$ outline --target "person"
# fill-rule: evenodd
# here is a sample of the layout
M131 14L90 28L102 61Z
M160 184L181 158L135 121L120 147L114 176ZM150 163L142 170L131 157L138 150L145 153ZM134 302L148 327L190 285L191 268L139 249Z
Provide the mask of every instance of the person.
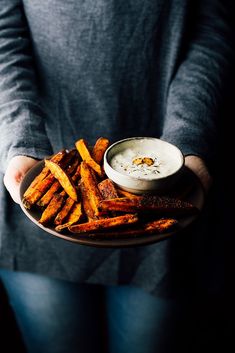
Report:
M19 206L19 185L26 172L39 160L66 147L70 149L78 138L84 138L92 145L98 136L104 136L113 141L132 136L152 136L161 138L178 146L186 156L185 163L200 179L206 191L210 188L215 160L220 108L226 92L233 54L230 1L214 0L133 1L129 0L69 1L54 1L0 0L0 167L5 185L1 184L0 277L5 288L28 352L54 353L59 352L103 352L118 353L130 351L136 353L171 352L180 346L181 351L190 352L195 314L191 299L197 284L197 267L193 267L191 255L194 250L199 258L204 250L204 237L209 242L212 236L205 224L196 226L192 236L178 236L153 245L123 249L106 249L82 246L49 236L25 217ZM201 244L192 250L191 244L196 241ZM195 232L202 235L195 238Z

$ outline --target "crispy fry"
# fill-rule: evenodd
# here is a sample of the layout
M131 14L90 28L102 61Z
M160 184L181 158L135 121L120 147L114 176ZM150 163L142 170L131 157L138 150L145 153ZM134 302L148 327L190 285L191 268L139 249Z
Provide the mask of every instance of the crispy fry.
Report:
M101 164L103 159L104 154L110 143L108 139L103 137L100 137L96 142L93 148L92 152L92 156L95 162L99 164Z
M104 175L103 174L101 166L97 163L96 163L94 159L92 158L86 143L84 139L79 139L75 144L77 149L83 160L84 161L100 176Z
M34 192L36 185L41 182L49 175L50 171L47 167L44 167L40 173L36 176L30 185L25 192L23 196L26 201L29 197L29 203L30 201L31 194ZM59 163L65 156L66 152L67 151L63 150L58 153L54 155L54 156L50 159L56 163Z
M74 201L77 201L77 192L75 187L71 179L61 167L55 163L48 160L45 160L45 163L48 168L49 168L51 172L57 180L58 180L65 191Z
M125 198L120 198L108 200L102 200L99 205L100 209L106 211L106 210L113 211L131 212L148 211L162 212L173 213L178 215L186 213L194 213L198 211L196 207L189 203L181 200L167 197L163 197L146 195L138 198L131 198L133 199Z
M106 179L104 180L98 184L98 187L100 192L103 199L111 199L118 198L118 195L115 187L113 182L109 179Z
M51 186L55 179L53 175L50 173L49 175L35 186L35 188L31 189L31 193L27 195L28 196L23 198L23 203L26 208L29 209L40 199L49 188Z
M155 232L160 233L164 232L169 229L176 225L178 222L177 220L170 218L163 218L161 219L149 222L144 225L144 230L147 232Z
M81 218L83 215L82 211L81 202L77 203L75 203L70 213L66 223L59 225L55 228L55 230L60 232L61 230L65 229L74 224L79 222Z
M24 195L25 198L27 198L30 194L37 184L38 183L42 181L44 179L49 175L50 171L47 167L44 167L40 173L36 177L32 182L25 192Z
M83 208L89 222L90 221L97 219L98 219L98 216L96 216L93 208L91 205L90 200L88 198L88 194L84 186L83 182L80 183L80 187L82 202Z
M48 190L47 191L37 203L38 206L41 207L45 207L47 206L54 195L61 187L61 185L58 180L55 180ZM78 169L78 163L79 163L77 159L75 159L71 165L67 167L66 172L69 174L67 175L72 175L72 174L77 167ZM75 181L77 177L77 169L74 175L73 174L72 180Z
M30 209L45 193L48 190L55 180L54 176L51 173L48 167L44 166L49 170L49 174L44 178L40 181L35 184L34 187L29 187L24 195L23 200L22 200L25 207L26 208ZM77 152L75 149L70 151L65 151L65 150L60 152L51 158L50 162L60 165L58 164L60 164L62 168L65 168L72 158L76 156Z
M120 188L117 188L117 191L120 196L126 197L130 199L135 198L135 199L140 197L140 195L133 194L127 191Z
M92 231L97 231L97 230L110 228L120 226L136 223L138 221L138 217L137 215L129 214L125 214L125 215L109 218L101 219L89 222L74 225L69 227L69 230L74 233L84 233Z
M98 184L98 187L100 191L101 195L103 199L110 199L117 198L118 196L116 189L113 182L109 179L106 179L104 180ZM117 216L117 213L113 211L114 212L107 212L107 215L105 216L113 217Z
M89 166L88 165L84 160L81 164L81 177L84 188L87 194L88 199L95 216L99 216L103 213L98 209L99 204L102 199L102 198L96 183L93 178L92 173Z
M52 221L60 210L64 202L64 197L59 194L55 194L47 207L42 214L40 219L39 222L40 223L44 225L47 224Z
M42 197L37 203L38 206L43 208L47 206L53 197L56 192L61 188L61 184L56 180L55 179L53 183L50 187Z
M72 176L72 181L75 183L81 176L80 170L81 168L80 163L77 167L75 174Z
M170 230L174 227L177 226L178 222L177 220L170 218L166 218L168 219L158 219L136 227L135 226L125 230L125 232L116 231L112 230L104 231L102 233L102 230L97 233L92 234L88 235L94 238L105 238L110 239L124 237L129 237L127 238L134 237L143 236L153 234L159 234L165 233ZM159 239L160 241L160 236Z
M65 203L60 211L57 215L54 221L54 224L57 225L61 225L68 215L72 208L75 203L75 201L69 197L68 197L65 202Z
M80 171L80 164L79 164L75 173L72 177L72 181L74 184L75 186L75 182L76 184L78 180L81 176ZM67 194L64 189L60 194L63 196L66 196ZM76 185L75 187L78 193L79 187L79 182L77 187Z
M75 205L74 205L71 213L69 214L68 221L71 224L73 224L78 222L82 216L82 206L80 201L79 203L75 203Z

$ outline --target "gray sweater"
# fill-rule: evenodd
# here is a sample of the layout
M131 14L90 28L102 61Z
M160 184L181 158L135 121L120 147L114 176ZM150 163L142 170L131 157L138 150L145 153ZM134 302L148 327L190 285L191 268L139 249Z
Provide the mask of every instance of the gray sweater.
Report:
M216 139L218 114L225 90L231 56L231 35L228 0L80 0L44 0L38 1L22 0L0 0L0 170L3 174L10 159L16 155L26 155L40 159L65 147L70 148L78 138L85 138L92 145L98 136L106 136L112 141L131 136L151 136L160 137L179 146L185 154L200 155L209 164L213 162ZM11 269L41 273L77 282L102 283L106 284L129 283L139 285L154 293L167 292L169 288L168 281L171 276L172 253L176 240L170 240L154 245L123 250L99 249L77 245L53 237L45 233L28 220L18 206L14 204L1 183L0 190L0 265Z

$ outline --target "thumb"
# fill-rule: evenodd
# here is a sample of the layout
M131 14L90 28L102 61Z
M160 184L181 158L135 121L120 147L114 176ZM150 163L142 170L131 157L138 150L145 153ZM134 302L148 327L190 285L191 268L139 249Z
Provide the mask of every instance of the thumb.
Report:
M205 163L200 157L192 155L188 155L185 159L185 165L195 173L200 180L202 185L203 186L206 193L208 193L212 183L212 178Z
M24 156L14 156L10 161L7 167L5 175L3 180L6 188L10 194L12 198L16 203L20 203L20 196L19 191L20 183L27 171L37 163L37 160L34 159L30 157Z

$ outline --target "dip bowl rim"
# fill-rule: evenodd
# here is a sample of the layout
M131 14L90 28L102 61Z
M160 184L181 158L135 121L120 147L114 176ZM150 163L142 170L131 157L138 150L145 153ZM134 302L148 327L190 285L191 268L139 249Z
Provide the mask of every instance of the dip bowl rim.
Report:
M116 184L121 188L129 191L138 193L142 193L155 190L157 191L163 189L163 190L168 189L167 184L170 187L171 182L174 183L174 179L178 179L184 166L185 158L180 148L173 144L162 139L153 137L147 137L139 136L137 137L131 137L119 140L110 145L107 149L104 155L104 170L107 176ZM178 162L177 168L170 173L165 176L159 177L160 176L149 178L151 177L145 178L137 177L120 172L113 168L110 163L115 153L121 145L125 146L126 143L131 143L133 140L133 145L137 145L141 140L143 144L146 139L147 144L148 143L159 144L163 144L171 149L175 151L175 157Z

